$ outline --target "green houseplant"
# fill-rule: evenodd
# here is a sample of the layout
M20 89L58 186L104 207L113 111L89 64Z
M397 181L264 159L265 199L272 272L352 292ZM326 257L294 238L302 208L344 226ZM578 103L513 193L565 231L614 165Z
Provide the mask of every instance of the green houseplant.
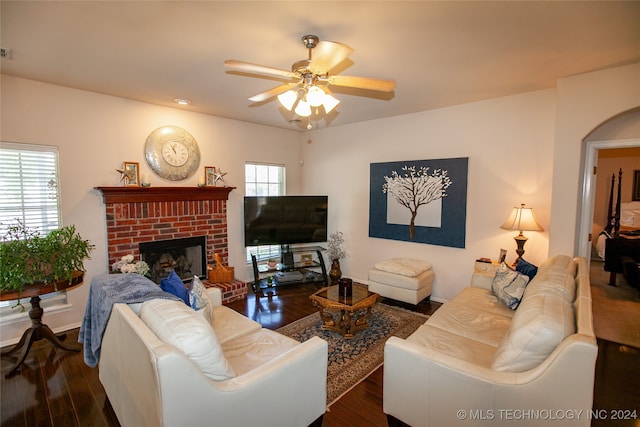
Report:
M94 246L80 236L73 225L54 230L43 236L36 230L25 225L20 221L7 227L0 243L0 292L4 294L17 294L18 299L27 286L41 287L53 285L55 291L60 284L70 283L85 271L83 263L85 258L89 258Z

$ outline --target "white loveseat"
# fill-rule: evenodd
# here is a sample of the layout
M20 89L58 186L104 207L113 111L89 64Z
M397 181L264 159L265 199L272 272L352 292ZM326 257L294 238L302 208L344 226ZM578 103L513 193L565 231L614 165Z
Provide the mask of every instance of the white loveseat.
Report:
M211 336L199 337L191 333L195 330L205 330L209 327L201 324L203 317L182 302L157 299L136 305L114 304L103 338L99 368L99 377L122 427L163 426L294 426L321 425L326 402L327 342L317 337L301 343L270 330L263 329L260 324L222 305L220 290L212 287L206 293L213 308L211 324L223 355L214 362L225 371L226 378L211 379L211 374L205 375L199 364L211 362L212 350L202 354L195 354L212 340ZM162 328L161 334L177 326L174 335L181 339L186 338L185 347L181 350L174 345L164 342L151 329ZM183 310L179 304L191 312Z
M527 286L519 306L513 311L496 298L491 291L492 275L485 272L474 272L471 287L466 288L436 311L417 331L406 339L392 337L385 343L384 358L383 408L392 426L399 420L412 426L537 425L589 426L589 415L592 405L597 346L594 334L588 265L585 259L555 256L542 263L535 276Z

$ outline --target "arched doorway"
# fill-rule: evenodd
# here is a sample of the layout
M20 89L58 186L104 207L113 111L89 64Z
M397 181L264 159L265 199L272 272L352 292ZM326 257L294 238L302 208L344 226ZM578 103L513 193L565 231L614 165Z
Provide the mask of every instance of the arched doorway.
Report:
M598 165L598 158L601 150L623 149L640 147L640 107L623 113L603 123L596 128L584 139L583 162L583 179L578 238L578 255L590 259L592 247L592 242L590 237L596 240L597 236L591 236L593 229L597 177L595 172ZM626 173L626 185L631 186L632 182L631 173ZM636 168L640 170L640 161Z

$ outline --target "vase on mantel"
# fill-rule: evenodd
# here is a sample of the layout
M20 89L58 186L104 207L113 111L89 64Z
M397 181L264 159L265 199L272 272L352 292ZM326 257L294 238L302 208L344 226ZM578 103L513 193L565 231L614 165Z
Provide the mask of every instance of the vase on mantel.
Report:
M330 285L336 285L338 284L338 280L341 278L342 274L340 267L339 259L334 259L332 262L331 267L329 273L330 281Z

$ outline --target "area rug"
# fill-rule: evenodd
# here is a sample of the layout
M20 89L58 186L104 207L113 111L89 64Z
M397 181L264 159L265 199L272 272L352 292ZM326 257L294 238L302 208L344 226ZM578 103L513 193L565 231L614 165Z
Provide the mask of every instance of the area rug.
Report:
M352 340L346 340L338 333L322 330L322 323L318 312L278 329L277 331L298 341L303 342L316 335L328 341L327 405L329 406L367 377L372 372L382 365L384 345L387 339L392 336L406 338L427 320L429 316L382 304L377 304L372 310L368 329L358 332Z
M591 259L590 279L591 285L594 329L596 337L621 344L640 348L640 290L632 287L627 284L622 274L617 275L616 286L609 286L609 273L604 271L603 262Z

